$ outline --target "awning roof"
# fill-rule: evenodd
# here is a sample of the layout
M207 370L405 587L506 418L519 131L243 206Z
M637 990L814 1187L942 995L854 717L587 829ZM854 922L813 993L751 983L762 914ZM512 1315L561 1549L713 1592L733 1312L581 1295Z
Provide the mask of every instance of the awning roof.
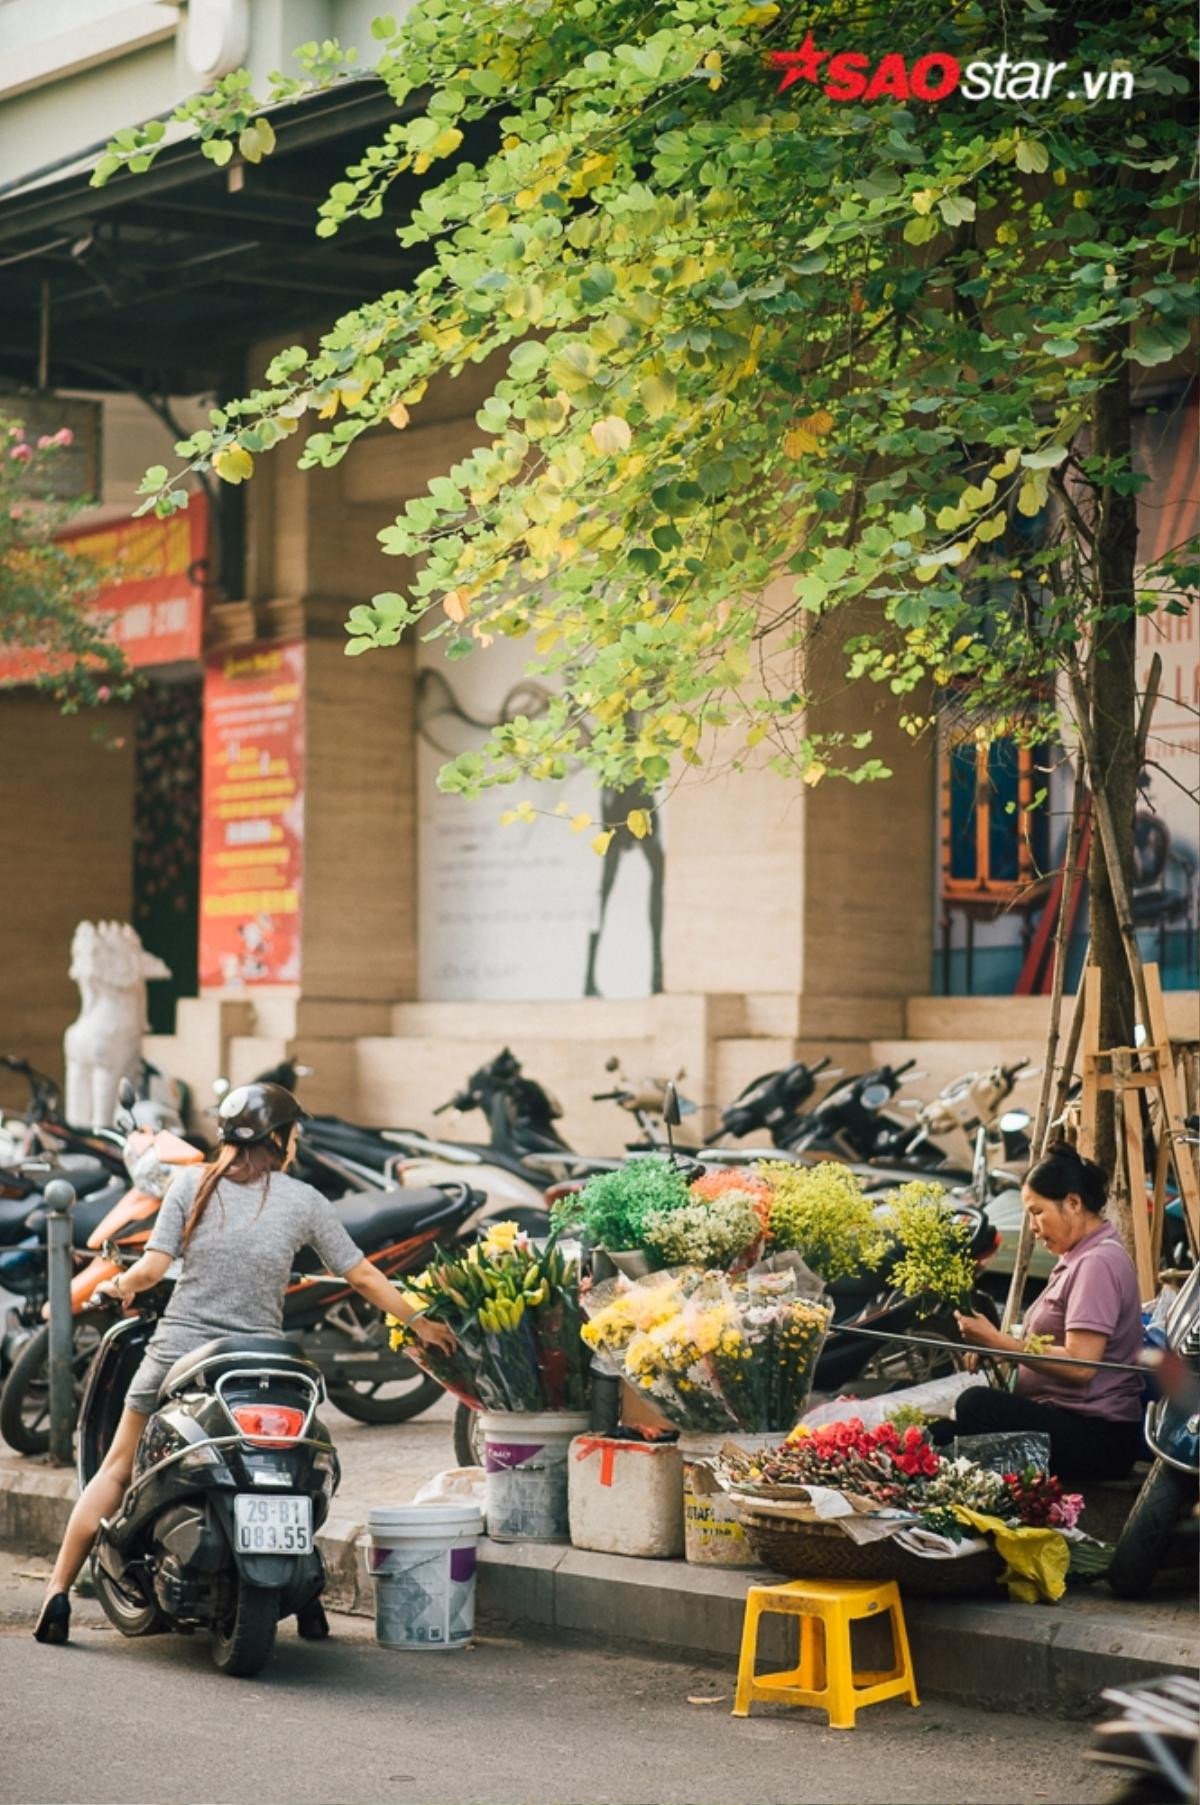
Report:
M173 145L141 176L118 175L103 190L88 187L91 159L60 174L38 171L0 197L0 383L35 384L44 283L49 293L49 386L181 394L242 389L246 348L263 337L330 321L360 300L408 282L422 264L398 246L395 235L423 185L415 179L397 181L379 221L354 221L330 240L314 236L318 206L330 187L398 114L380 81L366 76L271 111L277 149L258 166L234 162L221 171L201 156L194 137Z

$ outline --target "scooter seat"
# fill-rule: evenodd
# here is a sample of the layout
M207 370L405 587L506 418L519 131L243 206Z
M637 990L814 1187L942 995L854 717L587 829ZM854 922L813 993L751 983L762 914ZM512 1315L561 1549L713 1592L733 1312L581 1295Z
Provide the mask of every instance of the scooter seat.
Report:
M219 1337L180 1357L167 1372L160 1387L160 1397L165 1398L176 1395L192 1386L208 1368L216 1366L227 1367L241 1365L254 1369L261 1363L272 1368L286 1365L315 1376L319 1369L303 1354L298 1341L283 1335L248 1335Z
M338 1207L343 1224L353 1240L366 1252L376 1251L390 1242L403 1240L418 1232L463 1218L476 1206L476 1195L470 1192L456 1194L436 1186L409 1188L394 1194L367 1193L342 1202ZM377 1195L380 1201L373 1205L368 1199Z

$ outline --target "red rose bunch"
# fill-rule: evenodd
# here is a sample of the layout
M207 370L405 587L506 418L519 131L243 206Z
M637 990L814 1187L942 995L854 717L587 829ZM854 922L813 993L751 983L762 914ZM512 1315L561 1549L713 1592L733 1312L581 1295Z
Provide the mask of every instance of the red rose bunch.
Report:
M891 1503L900 1498L909 1484L937 1474L942 1461L921 1429L913 1425L901 1430L886 1422L871 1430L857 1417L811 1428L798 1427L783 1447L759 1458L761 1478L770 1484L821 1484L864 1492Z

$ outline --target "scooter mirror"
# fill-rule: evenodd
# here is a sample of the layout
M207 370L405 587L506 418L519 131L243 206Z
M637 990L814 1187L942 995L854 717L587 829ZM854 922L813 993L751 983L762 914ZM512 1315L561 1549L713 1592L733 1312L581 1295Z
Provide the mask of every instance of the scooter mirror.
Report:
M230 1081L222 1077L214 1081L212 1087L213 1093L218 1100L222 1099L226 1095L230 1088Z
M137 1100L136 1090L128 1077L121 1077L118 1088L118 1099L122 1108L127 1111L132 1110Z
M671 1127L678 1127L681 1123L682 1118L678 1094L674 1082L668 1081L664 1088L662 1118L665 1124Z
M620 1066L619 1056L613 1055L606 1060L604 1068L608 1072L615 1072L619 1070Z
M1002 1115L999 1121L1000 1133L1013 1135L1025 1132L1031 1124L1032 1118L1028 1111L1021 1110L1013 1110Z

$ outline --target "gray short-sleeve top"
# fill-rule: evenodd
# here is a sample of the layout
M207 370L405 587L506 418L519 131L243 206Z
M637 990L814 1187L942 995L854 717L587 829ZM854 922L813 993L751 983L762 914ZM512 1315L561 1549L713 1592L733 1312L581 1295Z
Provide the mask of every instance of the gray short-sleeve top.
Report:
M190 1168L177 1177L166 1194L146 1249L182 1258L182 1269L154 1340L160 1344L180 1339L171 1331L203 1332L203 1339L230 1333L274 1333L281 1328L284 1297L299 1249L310 1245L332 1273L341 1276L364 1257L342 1224L333 1205L315 1189L279 1171L247 1185L223 1179L212 1194L187 1249L182 1234L205 1168Z

